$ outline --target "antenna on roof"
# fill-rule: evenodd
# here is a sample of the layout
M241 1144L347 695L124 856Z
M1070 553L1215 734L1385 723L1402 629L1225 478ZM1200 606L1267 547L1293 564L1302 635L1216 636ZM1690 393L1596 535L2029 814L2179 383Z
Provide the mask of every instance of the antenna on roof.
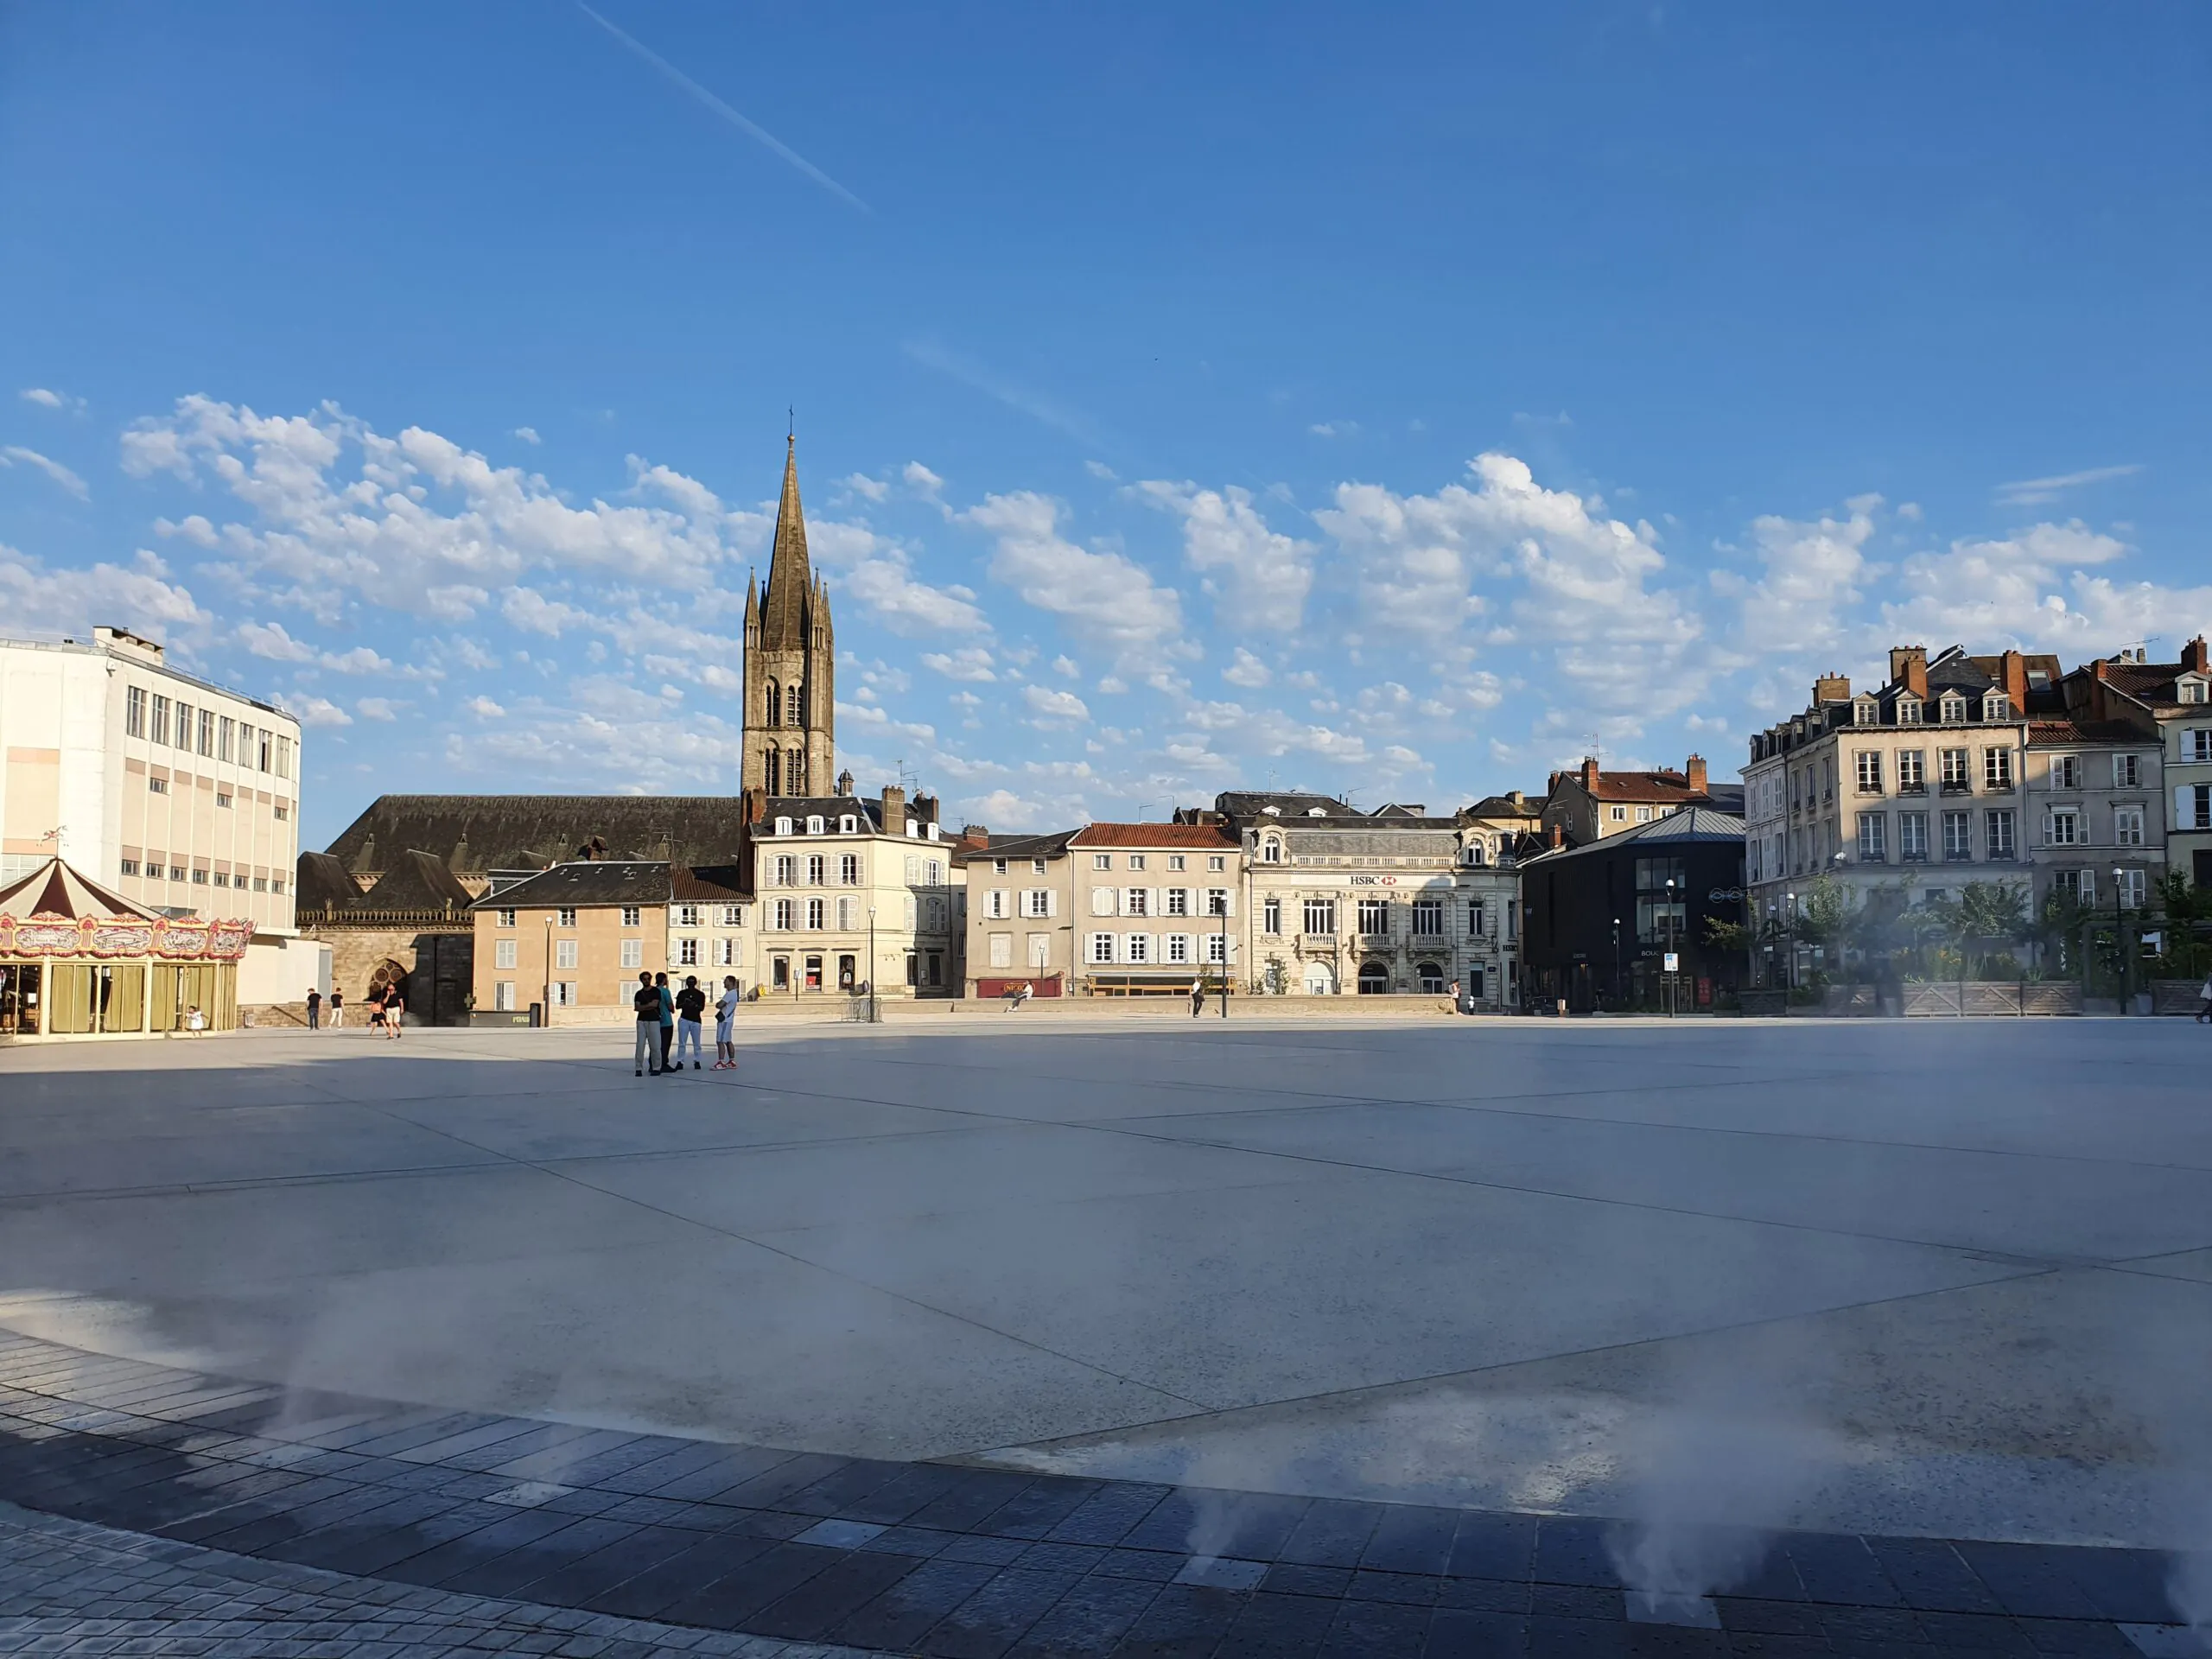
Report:
M1594 729L1588 734L1589 745L1588 753L1592 759L1598 761L1602 770L1602 735L1599 730Z

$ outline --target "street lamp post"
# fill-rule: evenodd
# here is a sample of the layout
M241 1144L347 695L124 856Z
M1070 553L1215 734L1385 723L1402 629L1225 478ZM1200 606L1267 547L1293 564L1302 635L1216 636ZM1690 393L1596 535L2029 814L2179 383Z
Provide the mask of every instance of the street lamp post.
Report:
M1622 985L1623 973L1622 961L1621 918L1616 917L1612 921L1612 941L1616 960L1616 968L1614 990L1617 1013L1625 1007Z
M1227 890L1224 890L1218 904L1220 949L1221 999L1221 1017L1225 1020L1229 1015L1229 957L1227 928L1229 908Z
M1676 931L1675 911L1675 890L1677 883L1672 877L1665 880L1667 898L1666 955L1662 955L1662 975L1667 985L1668 1017L1671 1020L1675 1015L1675 972L1668 960L1676 950Z
M1783 931L1786 952L1785 972L1785 994L1795 991L1795 973L1796 963L1796 949L1795 942L1796 895L1791 892L1784 893L1786 922Z
M2121 896L2121 869L2116 866L2112 872L2114 899L2116 977L2120 1014L2124 1017L2127 1012L2128 963L2125 941Z
M871 903L868 909L870 947L869 955L870 968L868 980L868 1023L879 1023L877 995L874 986L874 973L880 965L876 950L876 906Z

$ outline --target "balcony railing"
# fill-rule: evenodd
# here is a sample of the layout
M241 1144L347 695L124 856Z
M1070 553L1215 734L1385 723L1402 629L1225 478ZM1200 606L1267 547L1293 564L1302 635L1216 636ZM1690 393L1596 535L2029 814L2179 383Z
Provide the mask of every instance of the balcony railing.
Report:
M1928 791L1924 781L1915 780L1900 782L1897 787L1899 795L1922 797Z
M1970 795L1974 792L1971 781L1961 779L1944 779L1941 785L1941 792L1946 796L1957 795Z

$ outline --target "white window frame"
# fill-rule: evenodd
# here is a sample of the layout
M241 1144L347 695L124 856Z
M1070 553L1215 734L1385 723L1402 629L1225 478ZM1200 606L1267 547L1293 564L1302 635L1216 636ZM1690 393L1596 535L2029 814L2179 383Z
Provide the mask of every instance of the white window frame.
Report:
M2136 806L2120 806L2114 810L2114 830L2116 844L2129 847L2140 847L2145 844L2146 815L2144 808Z
M1106 932L1094 932L1090 937L1087 961L1092 964L1112 964L1116 960L1115 950L1116 935Z
M563 939L556 941L556 959L555 965L556 969L573 970L579 966L579 941L575 939Z
M518 967L518 940L510 938L495 940L494 944L494 969L512 971Z
M635 969L643 967L643 940L639 938L626 938L620 942L620 965L625 969ZM575 963L571 959L558 965L573 968Z

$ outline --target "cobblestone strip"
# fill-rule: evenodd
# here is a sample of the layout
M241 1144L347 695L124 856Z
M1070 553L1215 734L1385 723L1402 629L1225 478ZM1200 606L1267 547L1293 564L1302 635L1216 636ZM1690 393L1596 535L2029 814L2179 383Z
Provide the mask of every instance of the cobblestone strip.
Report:
M125 1533L0 1503L0 1654L242 1659L474 1659L492 1651L575 1659L867 1659L862 1650L715 1632L370 1580Z

